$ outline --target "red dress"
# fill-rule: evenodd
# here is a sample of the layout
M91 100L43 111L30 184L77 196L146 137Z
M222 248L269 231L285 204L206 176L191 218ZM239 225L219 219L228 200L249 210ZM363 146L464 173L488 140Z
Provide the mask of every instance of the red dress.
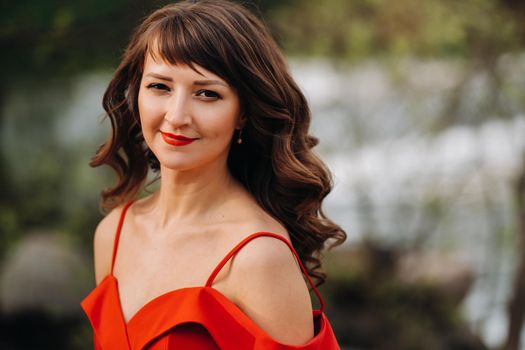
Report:
M281 236L270 232L256 232L245 238L232 249L214 269L204 286L180 288L158 296L148 302L125 324L118 292L118 281L113 275L113 268L119 236L126 211L133 201L129 201L123 208L115 238L112 257L111 271L80 303L90 322L93 329L94 350L172 350L177 349L200 350L264 350L289 350L293 349L316 350L340 350L334 333L324 313L324 302L320 294L313 284L291 243ZM270 236L281 240L287 244L295 256L321 304L320 310L313 310L314 328L314 337L305 344L299 346L282 344L272 338L253 321L235 304L220 292L212 287L213 280L227 261L246 243L259 236Z

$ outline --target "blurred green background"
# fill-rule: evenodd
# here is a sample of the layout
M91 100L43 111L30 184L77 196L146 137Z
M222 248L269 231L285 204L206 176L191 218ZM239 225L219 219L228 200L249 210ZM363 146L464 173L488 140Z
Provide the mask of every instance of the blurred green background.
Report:
M327 302L327 314L343 349L525 349L523 326L525 303L525 2L516 0L323 0L244 1L259 11L289 60L292 73L310 101L313 113L312 133L322 140L316 150L334 172L336 186L325 202L326 212L349 233L347 243L325 253L324 266L329 278L320 289ZM28 1L0 2L0 39L2 76L0 90L0 349L92 349L91 328L78 303L94 288L92 249L93 232L102 215L98 211L99 192L116 180L109 169L91 169L88 160L110 132L110 123L102 117L101 97L134 26L147 14L168 1L123 0L103 1Z

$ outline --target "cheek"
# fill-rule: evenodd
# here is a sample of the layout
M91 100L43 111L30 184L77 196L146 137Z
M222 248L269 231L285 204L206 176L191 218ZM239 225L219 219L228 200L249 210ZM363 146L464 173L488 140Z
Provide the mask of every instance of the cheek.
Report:
M144 121L144 115L146 112L144 104L144 96L141 89L139 92L137 99L137 104L139 115L142 124Z
M206 123L201 123L200 127L201 131L204 131L213 139L223 140L220 142L229 142L234 131L235 123L235 116L232 111L227 111L223 110L220 114L215 111L215 114L206 119Z
M158 111L156 109L154 104L147 97L147 96L139 91L137 102L137 104L143 137L147 145L151 148L153 140L153 128L155 125L155 120L158 115Z
M159 107L160 107L158 103L153 103L153 101L144 94L139 91L138 100L138 108L140 120L143 127L147 127L153 124L160 114Z
M234 103L228 103L217 107L210 109L208 113L208 125L206 126L209 131L217 137L224 138L232 135L238 118L239 110L238 106Z

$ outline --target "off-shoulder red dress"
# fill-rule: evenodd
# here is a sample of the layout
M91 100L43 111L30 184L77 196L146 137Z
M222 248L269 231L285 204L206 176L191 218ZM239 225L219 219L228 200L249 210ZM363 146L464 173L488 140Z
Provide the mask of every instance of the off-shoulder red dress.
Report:
M126 323L123 316L118 291L118 281L113 275L113 269L120 232L126 211L134 201L130 201L123 208L115 237L110 273L79 303L90 321L93 331L94 350L172 350L177 349L200 350L290 350L294 349L313 350L340 350L336 337L324 312L325 304L320 294L313 284L291 243L281 236L270 232L256 232L242 240L223 258L210 275L205 286L189 287L173 290L158 296L148 302ZM314 337L305 344L297 346L279 343L271 337L253 321L235 304L220 292L212 287L213 280L228 260L244 245L251 240L261 236L269 236L281 240L287 244L296 258L320 302L320 309L313 310L314 328Z

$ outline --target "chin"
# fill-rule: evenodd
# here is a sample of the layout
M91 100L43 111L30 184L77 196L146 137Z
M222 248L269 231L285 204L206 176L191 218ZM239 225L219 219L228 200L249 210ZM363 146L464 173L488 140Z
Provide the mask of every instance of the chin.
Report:
M183 171L190 170L196 167L196 166L195 162L191 162L172 159L162 159L164 160L159 159L160 164L161 168L165 168L166 170L170 170Z

